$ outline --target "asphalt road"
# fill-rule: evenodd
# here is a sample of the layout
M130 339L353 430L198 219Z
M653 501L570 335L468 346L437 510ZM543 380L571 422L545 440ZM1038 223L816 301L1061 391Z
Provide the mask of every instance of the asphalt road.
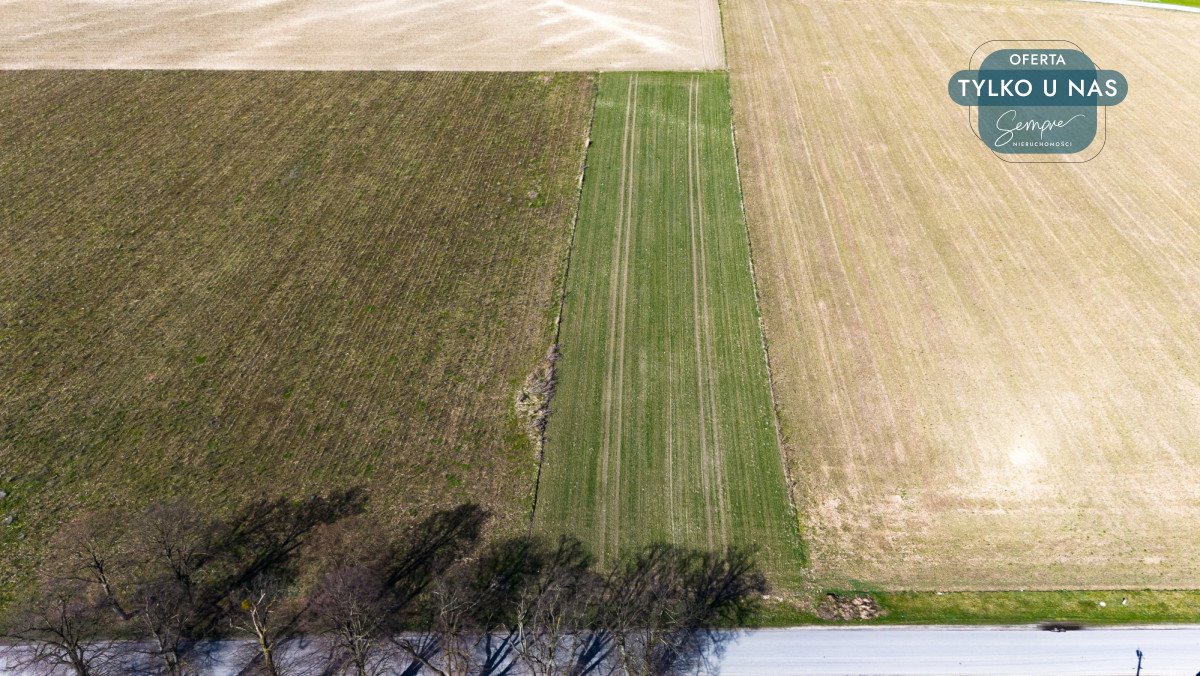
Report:
M806 628L754 631L727 647L720 673L727 676L836 675L854 674L919 675L1039 674L1116 676L1136 673L1138 648L1143 652L1142 674L1192 675L1200 671L1200 627L1161 627L1142 629L1095 629L1058 633L1022 628L897 627L893 628Z
M1173 627L1100 629L1053 633L1030 628L981 627L975 628L928 627L839 628L799 628L748 632L726 648L718 673L729 676L820 676L862 674L900 676L919 675L967 676L1001 674L1101 675L1106 676L1135 675L1138 648L1144 653L1142 675L1147 676L1159 674L1190 675L1200 671L1200 626ZM232 658L236 653L255 648L244 640L209 645L210 660L200 671L208 676L237 676L241 662ZM13 668L5 655L0 655L0 676L24 676L35 672Z

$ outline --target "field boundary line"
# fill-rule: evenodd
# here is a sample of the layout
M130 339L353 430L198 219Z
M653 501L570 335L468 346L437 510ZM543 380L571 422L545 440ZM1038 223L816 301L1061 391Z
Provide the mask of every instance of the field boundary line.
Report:
M728 40L726 38L726 33L724 4L727 0L717 0L718 22L722 40L722 47L724 66L722 72L730 73L730 65ZM732 100L732 95L729 96Z
M696 4L698 24L701 34L701 41L703 53L702 60L707 64L712 59L716 60L715 66L719 69L724 69L728 67L727 51L720 0L712 0L716 6L716 27L712 26L710 22L706 20L705 2L702 0ZM715 40L719 41L719 49L712 49L711 53L707 47Z
M628 299L628 287L630 256L630 244L634 227L634 207L637 191L637 141L639 86L639 76L633 74L633 98L629 147L629 178L622 251L620 327L618 349L616 402L617 406L616 429L616 460L611 484L616 492L614 504L616 515L616 524L611 526L614 556L620 555L621 473L623 442L623 421L624 365Z
M592 98L589 120L583 146L583 152L577 184L576 206L568 237L568 242L563 263L563 273L559 291L558 308L552 336L552 345L557 347L560 341L562 322L567 294L567 289L579 218L582 207L583 189L588 166L588 152L590 148L599 94L599 84L600 76L592 73ZM538 452L537 470L533 490L533 494L529 522L529 534L533 535L540 491L540 485L545 459L545 432L543 431L543 442ZM546 418L554 414L552 405Z
M755 250L750 231L749 218L746 209L742 178L740 172L741 162L740 147L737 140L737 130L732 89L732 73L726 75L729 98L730 130L733 146L738 192L738 201L743 220L743 229L747 244L749 268L754 298L754 304L764 365L766 369L772 410L772 420L776 438L778 455L781 463L786 484L786 495L792 518L791 526L801 552L801 560L804 565L808 564L807 551L801 530L800 520L801 514L794 498L793 489L797 485L787 461L785 446L785 436L782 429L781 411L775 378L771 362L769 342L767 338L764 316L761 307L761 296L758 284L758 274L755 263Z
M703 355L700 323L701 319L699 302L701 290L699 279L696 218L695 169L693 139L693 118L696 97L696 77L689 79L688 94L687 129L687 145L689 216L693 302L693 333L696 364L697 395L700 417L706 417L707 401L708 396L703 377L703 368L707 358ZM700 431L700 446L702 490L704 497L707 546L711 549L713 544L711 461L709 457L708 438L708 425L704 425Z

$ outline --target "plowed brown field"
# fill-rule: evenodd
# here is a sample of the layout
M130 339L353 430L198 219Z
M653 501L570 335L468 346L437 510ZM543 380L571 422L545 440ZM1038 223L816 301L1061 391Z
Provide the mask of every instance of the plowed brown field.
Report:
M392 523L435 506L476 500L492 510L497 531L527 526L536 469L536 454L513 413L513 394L550 345L592 102L592 75L401 73L32 73L0 74L0 492L0 582L0 606L18 571L31 569L46 539L77 513L108 507L135 509L155 500L184 497L217 510L257 495L305 495L349 485L368 486L377 516Z
M1070 2L746 0L724 6L739 149L757 272L789 457L817 581L922 588L1195 587L1200 557L1200 200L1200 38L1200 15ZM1132 94L1108 115L1108 145L1098 158L1084 165L1009 165L992 156L965 125L965 111L947 98L946 83L981 43L997 39L1072 39L1100 65L1126 74Z

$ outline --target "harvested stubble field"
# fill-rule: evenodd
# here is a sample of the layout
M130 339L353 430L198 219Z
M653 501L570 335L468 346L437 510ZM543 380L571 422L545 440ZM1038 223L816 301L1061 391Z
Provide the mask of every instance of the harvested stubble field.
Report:
M203 505L238 504L247 496L312 493L364 482L384 520L472 498L495 510L501 530L527 524L536 466L534 450L513 415L513 394L551 341L592 100L592 75L24 72L0 76L0 488L0 515L16 515L0 532L0 580L9 585L56 526L83 510L104 507L133 508L154 500L185 495Z
M854 580L890 588L1194 588L1200 548L1200 258L1200 89L1200 17L1182 13L1073 2L755 0L726 3L725 16L744 189L789 462L806 528L815 580L839 586ZM1071 39L1103 67L1124 72L1131 96L1108 114L1108 145L1097 159L1082 165L1009 165L992 156L965 124L965 110L948 101L946 82L982 42L997 39Z
M553 532L570 532L583 538L607 561L626 548L661 539L705 548L737 543L759 546L762 564L782 582L791 578L803 563L776 436L732 141L727 78L724 74L602 74L567 288L560 343L559 387L553 406L537 510L538 526Z
M0 68L96 68L533 71L644 69L696 70L723 67L724 53L717 0L491 0L408 0L388 2L361 0L95 0L0 0Z

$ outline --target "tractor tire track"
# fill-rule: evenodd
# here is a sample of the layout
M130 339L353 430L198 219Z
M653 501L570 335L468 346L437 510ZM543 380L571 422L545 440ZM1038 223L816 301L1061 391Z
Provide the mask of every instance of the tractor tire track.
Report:
M700 301L701 313L695 317L703 332L706 359L705 372L708 389L708 401L709 409L707 417L711 429L712 443L709 459L718 506L718 531L721 545L727 545L729 540L729 525L727 521L731 513L728 503L727 490L724 474L724 456L720 435L721 423L718 404L717 361L715 356L714 335L709 299L707 240L703 205L701 133L700 111L697 104L694 119L690 129L693 148L692 156L695 163L690 173L694 176L696 201L697 229L699 237L700 256L699 263L701 296ZM698 104L701 99L699 78L694 78L695 98Z
M688 88L687 135L688 188L693 310L693 331L696 365L697 399L701 420L705 417L707 410L707 390L704 383L705 359L700 326L700 298L703 292L698 269L701 265L697 232L697 201L695 177L695 149L692 138L696 103L696 82L693 77ZM700 428L701 488L704 500L705 526L705 536L710 550L713 545L712 477L707 425Z
M637 172L630 166L633 160L636 130L637 94L637 75L630 78L626 101L624 128L622 143L622 162L619 186L618 218L614 234L614 243L610 277L607 355L602 414L602 427L603 433L599 463L600 498L598 502L599 559L602 563L606 560L609 548L610 530L613 531L613 550L615 555L619 533L620 465L625 313L628 272L628 246L634 184ZM609 513L610 501L616 513L614 517L615 527L609 528ZM614 436L617 460L615 472L611 470L614 442Z
M701 99L698 78L693 77L689 85L688 124L688 164L690 229L692 256L694 339L696 356L698 404L700 419L709 421L701 431L701 474L705 500L707 539L710 549L715 543L714 536L719 537L720 545L728 542L728 505L724 487L723 456L721 450L719 413L712 325L708 293L707 263L701 163L699 103ZM715 510L712 503L715 496L716 502Z

